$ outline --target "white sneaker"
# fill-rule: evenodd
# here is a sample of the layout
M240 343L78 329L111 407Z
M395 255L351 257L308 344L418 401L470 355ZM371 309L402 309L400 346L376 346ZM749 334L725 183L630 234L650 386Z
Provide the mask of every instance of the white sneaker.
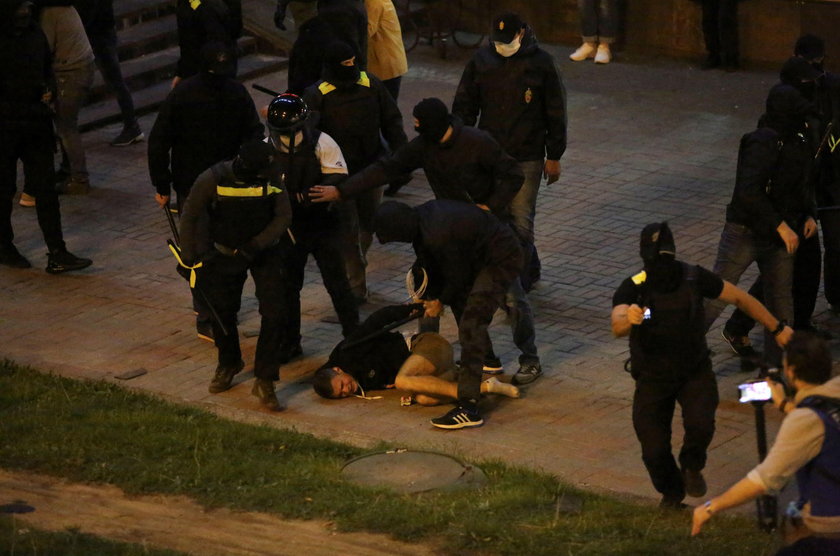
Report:
M597 48L597 52L594 59L595 63L600 64L606 64L610 63L611 59L611 53L610 49L609 44L604 43L600 43Z
M596 48L595 44L588 42L584 42L578 49L569 56L570 60L575 61L582 61L595 56Z

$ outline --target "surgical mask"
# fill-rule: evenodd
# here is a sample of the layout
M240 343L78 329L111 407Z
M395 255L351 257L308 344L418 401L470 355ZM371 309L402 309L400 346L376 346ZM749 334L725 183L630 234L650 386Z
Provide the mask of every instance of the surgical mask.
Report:
M498 41L494 41L494 47L497 53L502 56L507 58L512 56L518 52L521 46L521 37L515 37L514 40L509 43L503 43Z

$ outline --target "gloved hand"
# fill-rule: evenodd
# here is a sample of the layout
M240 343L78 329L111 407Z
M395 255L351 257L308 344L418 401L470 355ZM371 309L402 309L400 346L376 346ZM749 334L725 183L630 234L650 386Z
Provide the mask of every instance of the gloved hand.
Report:
M284 23L286 13L285 6L278 4L277 8L274 15L274 23L277 28L284 31L287 29Z
M176 266L176 272L183 278L188 282L189 282L190 278L191 270L178 264Z

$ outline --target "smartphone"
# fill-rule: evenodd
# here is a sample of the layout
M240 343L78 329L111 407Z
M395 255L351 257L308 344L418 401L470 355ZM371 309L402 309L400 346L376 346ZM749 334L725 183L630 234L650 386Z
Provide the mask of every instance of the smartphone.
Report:
M643 319L648 320L651 318L651 312L650 308L645 308L643 315Z
M764 379L759 379L757 380L743 383L738 386L740 393L739 401L742 403L746 403L756 401L769 401L772 397L772 393L769 385Z

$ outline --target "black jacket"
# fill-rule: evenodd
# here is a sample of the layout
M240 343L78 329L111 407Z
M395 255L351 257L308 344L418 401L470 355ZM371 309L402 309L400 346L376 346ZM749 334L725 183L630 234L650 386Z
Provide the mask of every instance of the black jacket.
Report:
M493 215L471 204L448 200L433 200L416 207L419 221L419 236L413 243L418 262L427 272L429 278L425 298L439 300L446 305L463 304L480 270L488 266L500 266L521 265L521 255L519 242L511 227Z
M363 6L360 10L357 2L348 0L336 0L329 6L323 6L319 3L319 14L301 25L290 53L288 71L288 92L301 95L305 89L320 80L325 46L334 41L342 41L352 46L356 54L356 65L362 70L366 69L367 55L367 18Z
M181 195L186 194L199 174L217 162L232 159L236 154L240 145L248 139L263 137L263 128L251 97L243 85L233 79L219 79L207 74L198 74L181 82L171 91L162 105L149 137L148 148L149 171L153 187L162 195L170 195L170 184Z
M46 37L34 19L30 27L19 35L15 35L12 28L13 14L24 0L0 0L0 79L0 126L7 126L14 122L24 122L33 119L42 120L50 115L47 106L40 101L46 92L55 90L52 66L51 51Z
M505 152L489 134L476 128L466 127L454 118L452 137L444 144L428 142L421 137L417 137L387 158L376 162L338 186L343 198L351 198L361 192L387 183L418 168L423 168L436 198L462 201L487 205L495 215L502 216L508 212L509 204L521 187L524 177L515 160Z
M489 132L500 144L505 151L519 161L540 160L544 158L559 160L566 149L566 93L552 56L540 48L531 28L527 27L519 52L508 58L499 55L491 43L480 48L465 68L453 102L453 113L461 118L466 125L475 125Z
M74 0L73 4L79 14L91 43L98 37L106 36L115 30L116 23L113 8L113 0Z
M178 0L176 11L180 56L177 66L176 74L182 78L197 74L201 68L200 54L202 46L209 42L220 42L235 50L237 40L241 34L242 26L241 0Z
M824 140L823 147L815 169L816 193L819 206L835 206L840 205L840 74L828 72L818 79L815 98L818 115L815 127L815 145ZM830 122L832 127L826 138L827 127Z
M735 186L731 202L727 207L726 221L746 225L759 237L780 241L776 229L783 220L795 231L800 232L806 216L816 216L813 187L809 174L814 152L813 147L805 135L799 134L783 137L774 129L762 127L742 137L739 152Z
M364 390L384 389L394 385L399 370L410 354L404 338L399 332L387 332L369 340L350 347L345 346L364 338L371 334L407 317L415 310L422 310L422 305L406 305L390 306L378 310L372 314L344 340L337 345L330 355L327 366L340 368L354 377Z
M403 128L403 120L398 106L379 79L363 71L357 83L346 88L337 88L330 83L322 80L307 88L303 96L309 107L319 115L317 127L333 138L340 146L349 170L351 174L359 171L385 153L380 136L384 137L391 150L395 150L408 143Z

